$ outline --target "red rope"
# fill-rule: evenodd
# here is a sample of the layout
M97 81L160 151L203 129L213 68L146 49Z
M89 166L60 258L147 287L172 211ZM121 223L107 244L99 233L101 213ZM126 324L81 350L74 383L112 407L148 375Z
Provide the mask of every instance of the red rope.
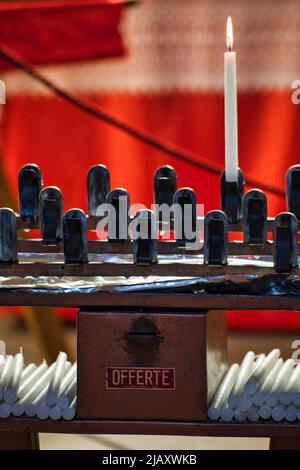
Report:
M145 130L140 129L113 115L106 110L100 107L95 107L85 99L80 98L63 89L54 83L14 51L10 50L7 46L0 44L0 55L16 67L22 70L45 86L56 95L85 112L113 126L152 147L164 153L215 174L219 175L223 170L223 166L209 162L196 154L187 150L180 148L153 135ZM255 179L246 177L246 183L279 196L285 196L285 191L268 184L259 182Z

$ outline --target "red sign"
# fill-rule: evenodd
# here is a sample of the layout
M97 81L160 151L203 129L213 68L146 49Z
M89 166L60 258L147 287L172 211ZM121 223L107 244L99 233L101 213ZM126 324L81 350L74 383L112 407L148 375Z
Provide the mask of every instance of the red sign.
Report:
M108 367L106 373L106 387L110 389L170 389L175 390L175 369L171 368L136 368L132 367L128 368L118 367Z

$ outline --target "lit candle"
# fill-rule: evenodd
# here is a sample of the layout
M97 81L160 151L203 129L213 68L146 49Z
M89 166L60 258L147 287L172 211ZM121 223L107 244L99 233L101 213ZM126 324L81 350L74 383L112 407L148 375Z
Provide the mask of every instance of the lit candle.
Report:
M238 182L238 140L237 117L237 93L236 70L236 53L232 50L233 46L233 33L231 17L228 17L227 22L227 50L224 55L224 85L225 107L225 179L229 182Z

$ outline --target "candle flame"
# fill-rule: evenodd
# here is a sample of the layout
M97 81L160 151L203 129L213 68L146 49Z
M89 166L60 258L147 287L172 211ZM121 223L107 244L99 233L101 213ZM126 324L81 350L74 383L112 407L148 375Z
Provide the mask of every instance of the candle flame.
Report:
M227 32L226 37L227 47L229 51L231 51L233 47L233 29L231 16L230 15L227 19Z

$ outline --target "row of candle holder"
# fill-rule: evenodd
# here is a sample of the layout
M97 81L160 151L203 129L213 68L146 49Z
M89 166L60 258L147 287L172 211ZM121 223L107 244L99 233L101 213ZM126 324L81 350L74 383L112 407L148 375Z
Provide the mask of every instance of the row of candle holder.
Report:
M41 220L43 243L49 244L48 234L55 228L56 234L56 244L62 237L63 243L64 260L66 264L81 264L88 263L88 252L89 242L87 236L87 217L81 209L72 209L66 212L62 219L47 218L47 209ZM132 243L129 237L128 224L126 230L117 234L113 229L113 238L111 238L110 224L108 224L108 239L113 253L114 242L124 243L129 242L134 264L150 265L158 262L157 218L153 211L145 209L138 212L134 217L135 227ZM276 272L289 272L298 265L297 250L297 218L292 214L287 212L277 215L273 224L273 236L272 253ZM204 217L204 239L203 244L204 264L216 266L226 265L228 257L228 235L229 227L227 215L221 211L211 211ZM2 208L0 212L0 263L16 263L18 259L17 218L12 209ZM244 227L245 242L253 244L258 247L271 242L267 242L267 219L265 209L265 205L261 205L262 211L254 214L250 212L251 193L244 199L246 215ZM193 240L182 237L176 241L180 249L185 246L191 250L200 242L197 232ZM146 233L140 234L139 227L146 227ZM97 243L98 254L101 254L101 242ZM177 222L175 217L174 223L176 235ZM110 253L109 245L105 252ZM49 220L49 226L44 222ZM123 254L121 248L119 254Z
M52 187L42 189L42 174L38 166L34 164L29 164L22 167L18 177L19 199L19 207L21 219L25 221L34 221L41 216L41 206L45 205L48 210L56 208L57 212L63 211L62 195L58 188ZM111 191L109 171L105 165L100 164L90 167L87 176L88 215L95 216L100 205L115 198L116 194L125 193L129 197L127 191L119 189ZM233 224L243 219L244 174L239 168L237 181L233 182L226 181L225 170L221 175L220 181L221 203L221 209L227 215L229 224ZM187 204L197 197L191 188L188 194L177 193L177 176L173 167L166 165L156 169L153 180L155 204L172 206L174 200L187 197ZM294 165L287 170L286 177L287 210L300 219L300 165ZM258 196L258 201L255 202L256 206L263 204L262 197Z

